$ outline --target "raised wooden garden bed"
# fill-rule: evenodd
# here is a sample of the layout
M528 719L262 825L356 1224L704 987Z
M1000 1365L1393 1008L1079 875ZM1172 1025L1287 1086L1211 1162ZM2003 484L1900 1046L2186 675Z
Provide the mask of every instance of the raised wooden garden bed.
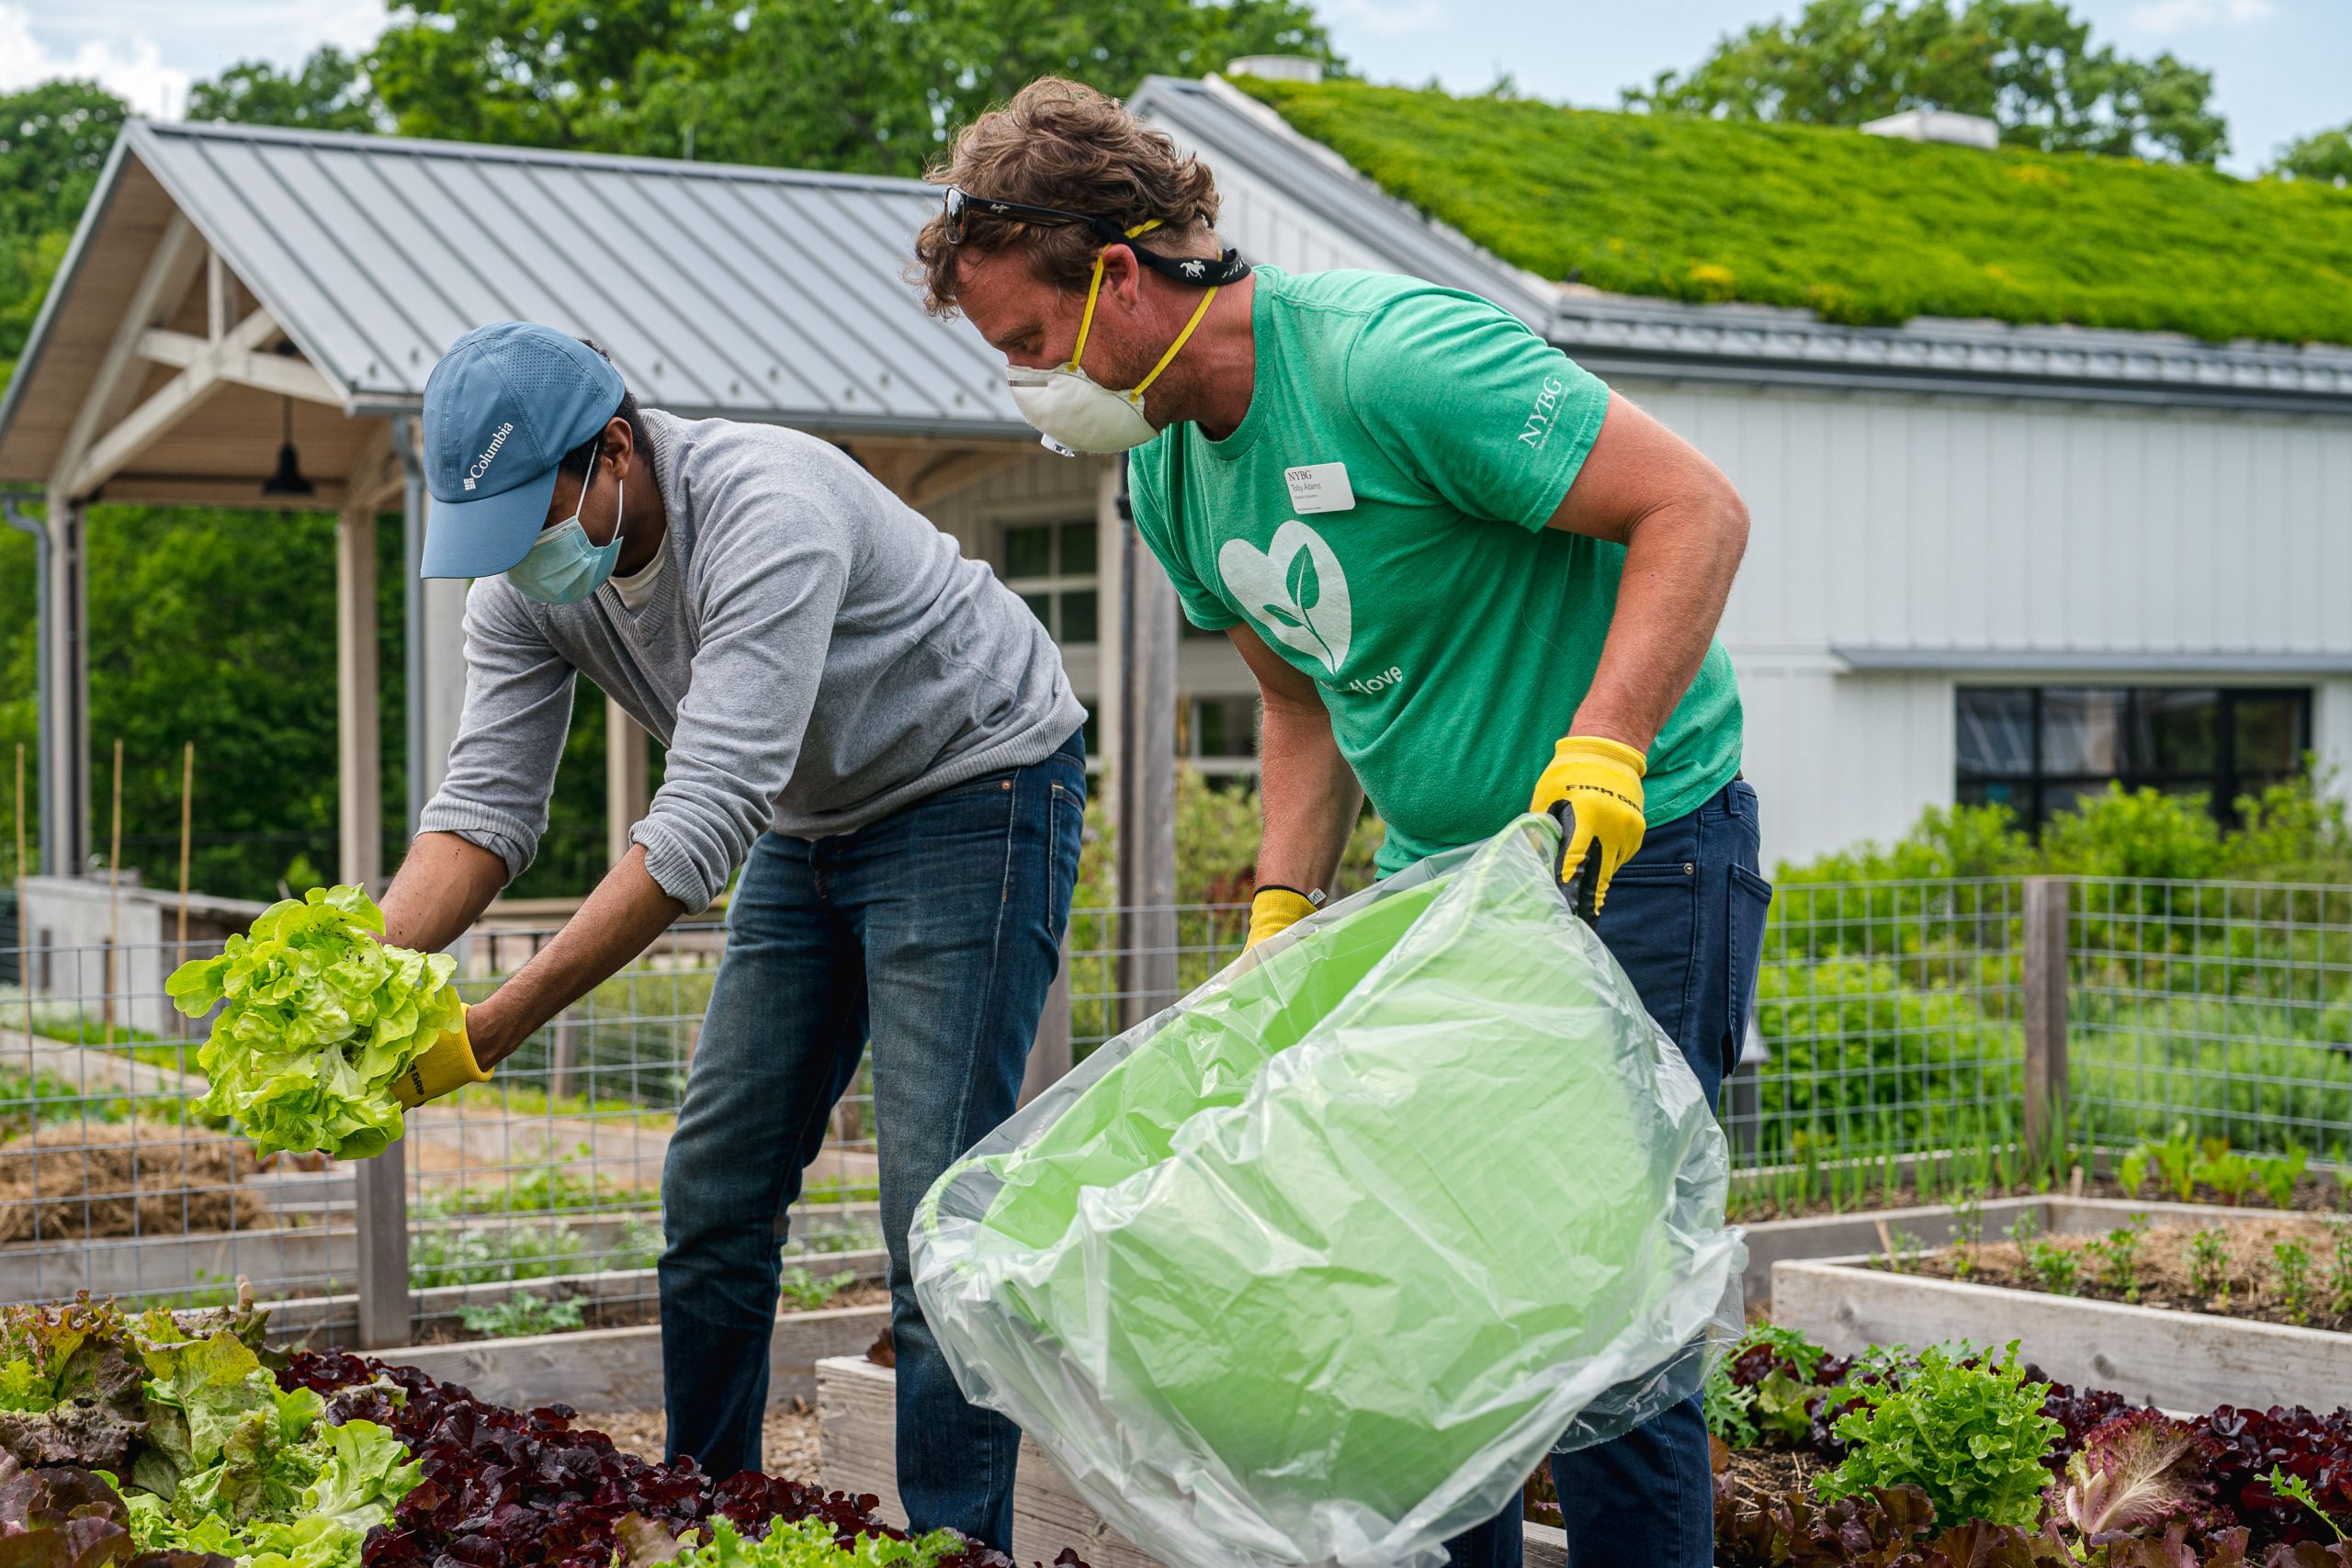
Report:
M900 1529L906 1518L899 1504L895 1465L895 1374L857 1356L821 1360L815 1368L822 1486L830 1490L875 1494L884 1500L874 1515ZM1092 1568L1162 1568L1162 1564L1118 1534L1080 1499L1041 1449L1024 1437L1021 1449L1015 1486L1012 1554L1016 1562L1043 1562L1064 1545L1072 1546ZM1530 1523L1525 1528L1525 1568L1566 1568L1566 1535L1560 1529Z
M466 1387L481 1400L526 1410L560 1401L585 1411L662 1408L662 1351L659 1325L639 1327L578 1331L543 1336L406 1348L369 1352L389 1363L414 1367L438 1380ZM770 1406L817 1397L816 1366L829 1358L862 1354L889 1322L889 1305L870 1304L779 1314L770 1346Z
M1949 1204L1872 1210L1756 1223L1744 1227L1749 1259L1743 1280L1745 1298L1751 1309L1774 1305L1773 1267L1782 1261L1849 1258L1883 1250L1891 1238L1899 1245L1906 1234L1928 1249L1942 1248L1958 1238L1958 1221ZM2057 1194L1986 1199L1980 1207L1984 1236L1995 1239L2023 1214L2031 1213L2037 1231L2053 1236L2086 1237L2103 1235L2142 1214L2154 1224L2242 1224L2281 1220L2282 1211Z
M2258 1409L2278 1404L2326 1410L2352 1404L2352 1335L2327 1329L1887 1270L1882 1250L1831 1259L1782 1258L1773 1266L1772 1317L1838 1354L1855 1354L1875 1344L1923 1345L1963 1339L1982 1347L2018 1340L2025 1358L2061 1382L2107 1388L2165 1409L2200 1411L2225 1404ZM2280 1223L2278 1212L2098 1200L2058 1200L2049 1204L2050 1231L2057 1235L2101 1235L2143 1213L2155 1222L2233 1227Z

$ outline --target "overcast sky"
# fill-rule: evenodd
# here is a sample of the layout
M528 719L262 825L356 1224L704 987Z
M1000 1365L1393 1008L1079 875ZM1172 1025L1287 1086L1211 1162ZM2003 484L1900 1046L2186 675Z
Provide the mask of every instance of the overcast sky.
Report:
M1522 92L1585 106L1614 106L1620 87L1645 81L1658 69L1690 65L1724 32L1799 7L1800 0L1319 0L1340 52L1373 79L1422 84L1433 75L1453 90L1482 89L1508 69ZM0 91L59 74L94 75L148 114L181 113L188 82L256 55L289 64L322 42L357 48L375 37L386 10L382 0L0 0ZM2233 151L2224 166L2251 173L2289 138L2352 118L2352 0L2074 0L2099 37L2138 55L2166 50L2215 73L2218 102L2230 125Z

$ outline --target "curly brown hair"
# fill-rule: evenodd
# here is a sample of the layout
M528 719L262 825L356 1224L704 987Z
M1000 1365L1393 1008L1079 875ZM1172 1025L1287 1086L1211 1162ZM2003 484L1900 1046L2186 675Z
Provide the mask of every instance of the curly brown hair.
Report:
M1211 171L1113 98L1080 83L1049 75L1028 84L1007 104L979 116L957 136L946 158L926 173L932 183L998 199L1059 208L1112 220L1125 229L1158 219L1151 248L1170 254L1214 254L1218 197ZM928 312L952 316L958 307L957 253L1026 250L1037 277L1063 288L1083 287L1103 243L1085 227L981 219L972 223L960 245L948 243L944 214L934 214L918 234L910 278L924 287Z

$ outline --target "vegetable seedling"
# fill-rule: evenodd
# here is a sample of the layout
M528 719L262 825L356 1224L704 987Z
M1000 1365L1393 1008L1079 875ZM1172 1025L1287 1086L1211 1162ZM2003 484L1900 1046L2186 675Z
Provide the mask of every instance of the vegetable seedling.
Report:
M2024 1250L2027 1268L2048 1292L2062 1295L2073 1295L2082 1262L2078 1254L2053 1241L2038 1239L2026 1245Z
M2308 1322L2311 1298L2311 1253L2300 1240L2288 1240L2274 1244L2273 1252L2280 1303L2290 1323L2301 1325Z
M805 1266L797 1265L784 1274L780 1283L781 1294L799 1310L818 1310L856 1281L857 1276L854 1270L843 1270L824 1279L816 1278Z
M2099 1258L2099 1284L2105 1289L2122 1297L2127 1303L2135 1303L2140 1300L2139 1254L2147 1217L2143 1214L2133 1214L2129 1224L2112 1229L2105 1238L2089 1243L2089 1249Z
M2219 1227L2205 1227L2193 1234L2186 1247L2186 1265L2191 1290L2200 1297L2226 1299L2230 1258L2226 1233Z

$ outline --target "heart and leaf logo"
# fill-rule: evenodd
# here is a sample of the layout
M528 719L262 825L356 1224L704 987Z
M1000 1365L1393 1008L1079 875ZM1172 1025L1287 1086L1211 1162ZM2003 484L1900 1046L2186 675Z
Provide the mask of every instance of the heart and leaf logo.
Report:
M1294 518L1281 525L1263 553L1243 540L1228 540L1219 551L1218 567L1227 592L1272 638L1317 659L1335 677L1347 657L1351 631L1351 603L1346 578L1330 546L1313 529Z

